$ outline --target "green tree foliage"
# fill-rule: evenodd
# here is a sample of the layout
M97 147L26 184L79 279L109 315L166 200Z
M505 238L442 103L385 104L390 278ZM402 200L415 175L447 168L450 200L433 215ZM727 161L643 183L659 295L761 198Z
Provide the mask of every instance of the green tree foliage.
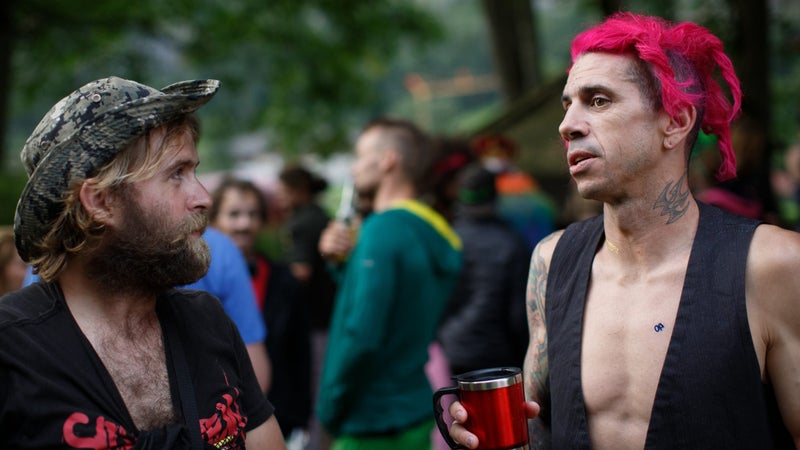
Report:
M348 148L350 130L364 121L363 111L378 100L377 82L387 73L392 56L404 41L417 45L439 35L440 30L435 19L410 1L311 0L284 0L267 2L206 0L202 12L195 15L194 28L201 32L186 47L193 60L214 61L213 69L231 86L224 107L235 122L218 124L225 127L239 123L251 127L266 126L273 131L272 144L291 153L306 152L327 153ZM258 99L253 112L237 111L237 105L247 104L253 98Z
M418 46L441 36L441 29L436 19L417 3L401 0L275 0L267 2L252 0L178 0L167 2L156 0L53 1L29 0L14 3L14 38L12 66L12 124L14 156L22 141L52 102L89 80L113 74L158 86L182 79L205 77L221 79L224 89L202 114L205 139L221 140L238 133L267 129L271 147L290 155L303 152L328 153L349 148L349 130L366 119L363 113L378 96L376 87L400 45Z
M13 172L15 173L5 174L0 178L0 225L8 225L13 224L14 216L17 202L27 180L27 176L22 172Z

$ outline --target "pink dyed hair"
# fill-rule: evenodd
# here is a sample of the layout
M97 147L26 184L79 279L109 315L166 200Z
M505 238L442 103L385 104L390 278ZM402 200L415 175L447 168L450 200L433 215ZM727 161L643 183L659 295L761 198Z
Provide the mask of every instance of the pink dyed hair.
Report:
M707 29L689 22L673 24L660 18L623 12L611 16L601 24L579 34L572 42L571 53L573 64L582 53L593 52L617 54L631 54L647 64L660 86L662 104L666 112L675 118L681 106L694 105L702 115L698 114L701 129L707 134L717 135L722 161L716 177L721 181L736 177L736 159L731 143L730 124L741 110L741 89L731 61L724 52L722 42ZM699 77L678 82L670 59L676 56L686 61L692 68L694 73L690 77ZM714 77L717 68L727 84L733 101L732 105ZM701 92L690 92L698 88Z

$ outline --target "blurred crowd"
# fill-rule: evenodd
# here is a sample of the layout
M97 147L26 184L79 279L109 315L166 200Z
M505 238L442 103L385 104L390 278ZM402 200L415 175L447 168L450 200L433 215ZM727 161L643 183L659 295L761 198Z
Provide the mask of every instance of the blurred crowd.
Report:
M511 138L497 134L474 136L427 136L411 122L388 119L366 127L356 146L351 181L335 187L301 163L289 162L280 172L275 189L267 191L250 180L227 176L214 187L210 212L212 268L198 286L217 295L242 332L262 386L273 406L288 449L346 449L358 446L342 437L372 435L384 438L379 448L392 448L387 442L409 443L423 435L436 448L447 448L433 428L428 391L450 384L451 376L487 367L522 366L528 341L524 298L530 254L537 242L558 228L602 213L601 203L582 199L570 183L558 202L545 191L537 179L516 164L520 149ZM762 171L766 136L746 117L733 124L738 178L720 184L713 176L720 162L714 139L701 134L690 165L691 183L698 199L736 213L793 229L800 213L800 142L781 152L777 169ZM4 294L37 280L16 253L11 226L0 229L0 288ZM377 396L396 402L423 402L406 407L410 420L371 430L385 404L365 397ZM338 211L333 211L320 200L328 189L342 189ZM381 148L386 145L410 148L388 158ZM222 292L233 284L247 294ZM424 396L415 392L424 373ZM442 262L443 252L455 259ZM400 394L388 397L381 389Z

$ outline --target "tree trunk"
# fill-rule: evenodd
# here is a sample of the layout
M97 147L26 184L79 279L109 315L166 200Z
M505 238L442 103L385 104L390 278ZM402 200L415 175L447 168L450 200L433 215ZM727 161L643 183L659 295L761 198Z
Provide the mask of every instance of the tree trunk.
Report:
M770 172L772 156L772 148L775 143L770 141L771 119L770 73L769 42L769 11L767 2L744 0L729 0L733 19L734 39L730 53L742 86L743 96L743 113L755 122L758 132L765 137L759 166L756 170L755 182L765 208L768 213L775 213L777 209L770 182Z
M483 5L493 46L495 60L505 98L507 102L513 101L529 90L538 86L541 80L538 43L533 9L530 0L482 0Z
M728 0L733 12L733 29L737 30L731 54L735 56L736 69L743 87L745 101L749 114L759 119L765 129L769 130L770 110L769 72L765 69L769 67L768 12L767 2L753 2L749 0Z

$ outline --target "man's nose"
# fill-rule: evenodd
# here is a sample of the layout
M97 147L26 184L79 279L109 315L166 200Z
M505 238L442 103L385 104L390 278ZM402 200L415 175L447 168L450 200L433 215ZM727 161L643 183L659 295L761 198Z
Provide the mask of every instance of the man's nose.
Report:
M572 106L566 110L563 118L558 128L560 136L567 142L587 135L588 131L588 124L585 119L579 108Z
M198 209L207 210L211 207L212 201L211 197L209 193L203 184L195 176L194 181L194 185L192 191L191 202L190 209Z

